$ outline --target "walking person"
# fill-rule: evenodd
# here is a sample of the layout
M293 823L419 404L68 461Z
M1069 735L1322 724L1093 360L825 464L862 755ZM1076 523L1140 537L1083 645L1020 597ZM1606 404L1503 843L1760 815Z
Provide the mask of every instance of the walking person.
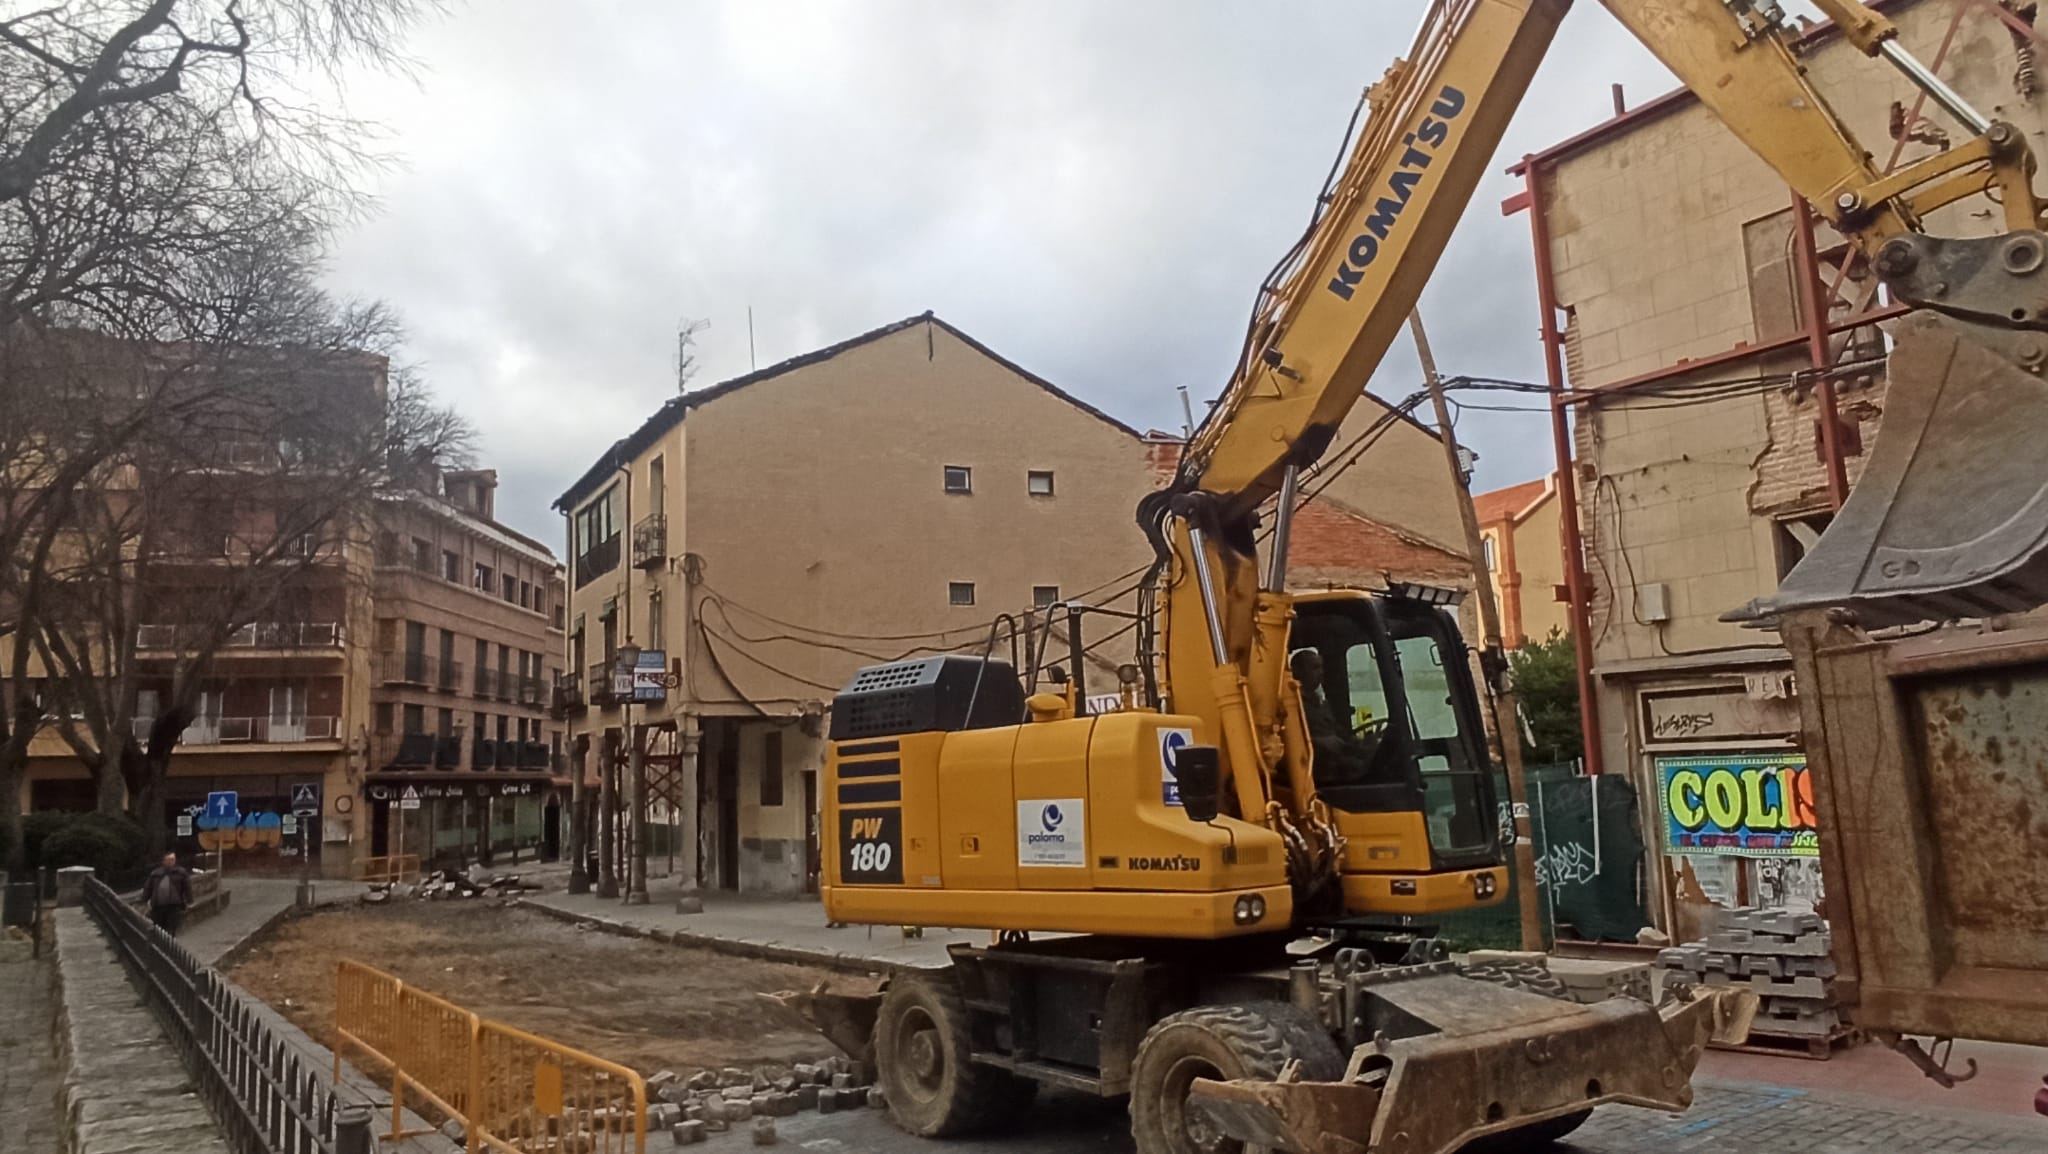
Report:
M150 920L168 934L175 936L180 928L185 911L192 901L190 871L180 865L176 853L165 852L160 865L149 874L144 886L144 894L148 904Z

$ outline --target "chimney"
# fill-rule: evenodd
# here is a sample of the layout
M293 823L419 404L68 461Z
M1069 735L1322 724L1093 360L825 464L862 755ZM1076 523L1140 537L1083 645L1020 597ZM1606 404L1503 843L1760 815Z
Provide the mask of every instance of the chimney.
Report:
M483 469L447 473L446 481L447 492L451 500L465 511L485 520L494 520L495 492L497 481L495 470Z

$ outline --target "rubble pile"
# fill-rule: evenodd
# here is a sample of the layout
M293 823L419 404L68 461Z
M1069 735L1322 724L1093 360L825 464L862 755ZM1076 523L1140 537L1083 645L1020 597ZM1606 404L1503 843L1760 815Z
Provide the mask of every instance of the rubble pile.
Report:
M1751 1033L1812 1041L1827 1041L1842 1028L1834 988L1835 967L1830 954L1830 936L1826 923L1815 914L1759 910L1747 907L1723 912L1717 929L1704 940L1662 950L1658 960L1668 975L1702 986L1745 986L1760 995L1760 1007Z
M711 1134L738 1128L751 1128L755 1144L776 1144L775 1121L811 1109L823 1114L884 1105L863 1065L840 1055L812 1064L800 1062L784 1073L768 1067L750 1070L735 1067L702 1071L683 1078L665 1070L648 1078L648 1130L667 1129L677 1146L702 1142Z
M541 891L544 887L519 875L487 873L478 866L466 871L448 869L430 872L413 882L389 882L373 884L359 899L365 904L382 904L395 898L430 900L468 899L482 897L515 898L524 893Z

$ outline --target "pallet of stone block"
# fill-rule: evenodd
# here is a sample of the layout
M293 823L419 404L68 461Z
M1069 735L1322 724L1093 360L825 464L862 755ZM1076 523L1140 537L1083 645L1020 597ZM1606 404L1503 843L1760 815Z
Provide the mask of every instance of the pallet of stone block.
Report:
M1824 1061L1830 1059L1836 1049L1844 1049L1861 1044L1865 1036L1854 1027L1842 1025L1825 1034L1799 1035L1773 1033L1753 1028L1744 1042L1738 1044L1710 1041L1709 1048L1734 1052Z
M1802 998L1763 997L1753 1028L1754 1032L1790 1036L1826 1036L1843 1024L1835 1008L1830 1004Z
M1760 978L1783 979L1808 977L1831 980L1836 974L1835 962L1829 956L1789 956L1758 954L1749 954L1741 957L1741 973L1752 979Z
M1798 937L1787 937L1738 928L1724 928L1709 936L1704 944L1709 950L1732 954L1751 955L1821 957L1829 954L1831 937L1824 931L1808 933Z
M1748 987L1766 998L1790 999L1822 1005L1831 1005L1834 999L1831 984L1825 979L1815 976L1798 976L1783 978L1775 978L1765 974L1752 974L1748 980Z
M1645 1001L1651 1000L1650 967L1644 963L1571 958L1553 958L1548 967L1551 976L1561 982L1574 1001L1584 1004L1593 1004L1615 997L1632 997Z

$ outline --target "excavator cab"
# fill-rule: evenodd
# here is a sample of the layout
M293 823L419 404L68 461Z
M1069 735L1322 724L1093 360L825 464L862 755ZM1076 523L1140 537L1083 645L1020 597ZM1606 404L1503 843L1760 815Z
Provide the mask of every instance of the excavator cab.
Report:
M1484 737L1479 696L1464 641L1440 591L1410 587L1389 596L1346 590L1298 594L1290 640L1289 667L1299 685L1313 753L1314 789L1346 841L1341 877L1346 912L1367 915L1424 915L1491 904L1503 899L1506 881L1499 848L1499 806Z

